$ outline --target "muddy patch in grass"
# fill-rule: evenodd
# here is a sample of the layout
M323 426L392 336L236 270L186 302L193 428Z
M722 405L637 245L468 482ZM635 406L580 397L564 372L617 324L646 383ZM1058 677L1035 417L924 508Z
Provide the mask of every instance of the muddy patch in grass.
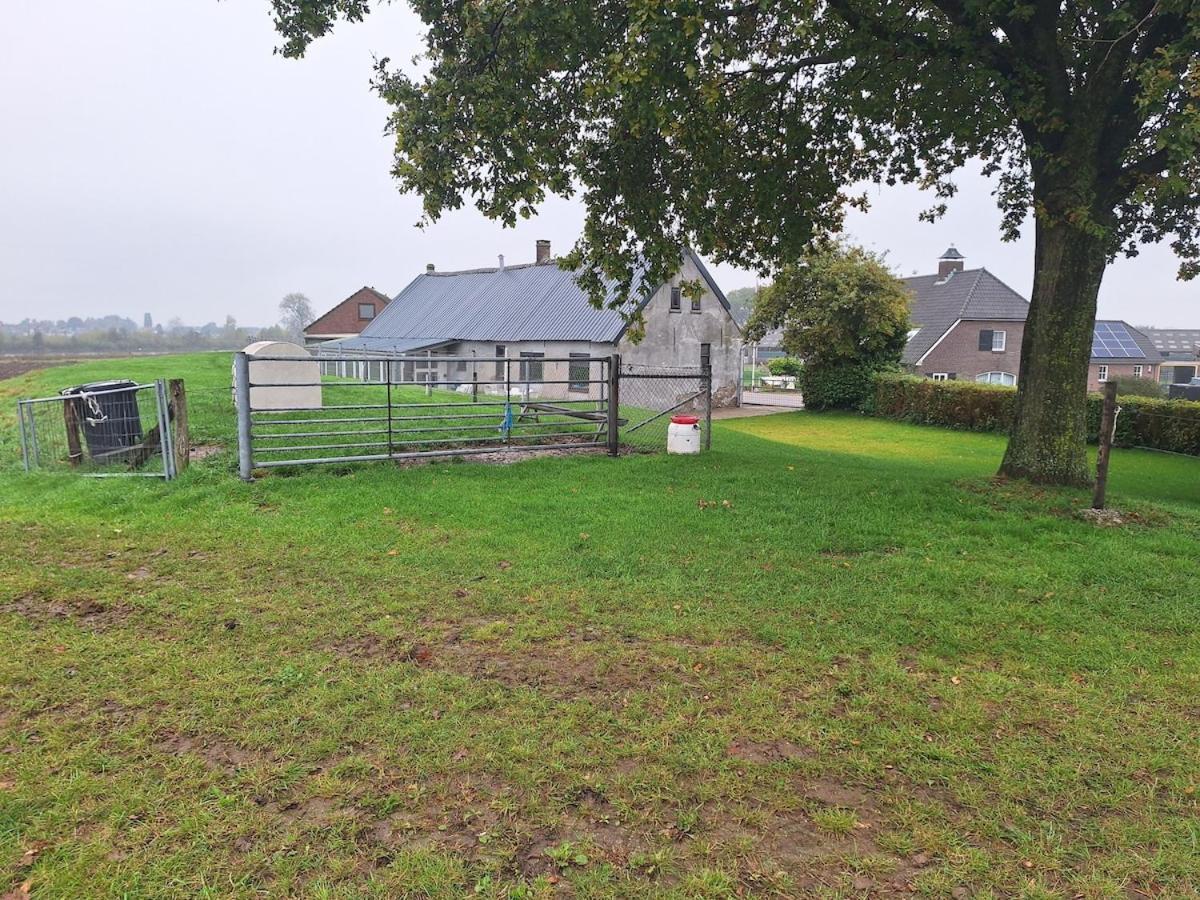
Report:
M0 613L15 614L36 625L68 621L91 628L101 629L117 625L129 617L131 611L128 607L106 603L89 598L72 598L64 600L49 600L35 593L28 593L0 606Z
M730 743L726 751L728 756L739 761L764 764L804 758L813 755L812 751L785 739L778 739L766 741L756 741L739 738Z
M230 773L251 768L270 761L269 755L263 752L240 747L234 743L210 736L188 735L173 731L167 731L160 734L153 747L159 752L179 757L191 755L199 758L208 769Z

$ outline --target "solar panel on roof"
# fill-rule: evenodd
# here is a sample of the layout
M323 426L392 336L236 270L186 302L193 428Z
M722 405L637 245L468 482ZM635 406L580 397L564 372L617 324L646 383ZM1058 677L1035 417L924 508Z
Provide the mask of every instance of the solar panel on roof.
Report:
M1092 356L1099 358L1145 358L1145 354L1137 344L1123 323L1115 322L1097 322L1094 327L1092 350Z

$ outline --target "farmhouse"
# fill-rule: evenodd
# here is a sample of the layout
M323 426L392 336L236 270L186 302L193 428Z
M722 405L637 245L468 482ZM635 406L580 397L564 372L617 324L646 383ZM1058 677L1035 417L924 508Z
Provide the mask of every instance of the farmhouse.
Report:
M373 321L389 302L389 297L371 287L364 286L340 302L331 309L308 325L303 331L305 346L312 347L336 340L356 336Z
M1029 309L1028 301L985 268L965 269L965 257L952 245L939 259L937 273L903 279L914 297L910 315L912 326L902 362L914 372L936 380L966 380L1012 386L1018 379L1024 325ZM1096 320L1089 369L1088 390L1097 390L1106 380L1121 377L1156 379L1161 356L1148 336L1120 320Z
M593 307L571 271L560 268L551 256L550 241L538 241L534 263L490 267L443 273L430 266L391 301L357 336L328 345L328 349L366 353L365 377L376 379L381 362L370 358L403 354L413 358L403 361L398 380L462 385L475 381L515 384L535 396L588 396L597 392L597 371L588 372L587 358L620 353L624 365L663 367L712 366L714 404L736 403L740 366L740 329L722 292L696 253L686 251L677 274L638 302L646 325L643 337L637 343L631 339L628 323L616 309ZM684 293L682 283L696 281L704 288L697 298Z

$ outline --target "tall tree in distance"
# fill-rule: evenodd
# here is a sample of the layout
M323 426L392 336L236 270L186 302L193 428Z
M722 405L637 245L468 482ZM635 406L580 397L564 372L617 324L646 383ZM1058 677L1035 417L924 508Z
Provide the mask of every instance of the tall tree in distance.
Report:
M281 324L292 340L298 341L303 339L303 329L315 319L310 301L304 294L296 292L286 294L278 306L281 313Z
M864 182L921 184L936 191L935 218L954 191L952 173L974 157L996 178L1005 238L1014 238L1027 213L1035 220L1035 273L1024 339L1015 420L1001 471L1041 482L1082 483L1089 479L1085 449L1086 374L1098 291L1106 265L1119 253L1135 254L1140 243L1170 239L1187 277L1197 274L1200 183L1200 4L1193 0L1081 0L1074 2L975 0L785 0L776 3L751 0L482 0L470 3L410 0L426 26L428 71L413 76L380 60L375 87L392 108L396 176L402 188L420 193L429 221L468 202L507 225L531 214L547 195L581 192L587 215L583 235L566 263L581 265L580 280L600 303L606 277L629 290L639 258L649 266L645 283L662 283L686 243L720 260L770 273L799 258L812 239L838 232L847 206L866 202L851 186ZM359 20L372 8L370 0L271 0L283 54L296 57L340 19Z

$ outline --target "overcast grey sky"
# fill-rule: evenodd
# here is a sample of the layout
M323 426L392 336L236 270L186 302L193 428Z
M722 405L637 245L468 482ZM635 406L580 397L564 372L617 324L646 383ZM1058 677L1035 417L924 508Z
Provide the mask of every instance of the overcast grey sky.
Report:
M443 270L493 264L499 252L511 263L531 260L535 239L545 237L563 251L575 240L583 216L576 202L552 200L535 220L508 231L468 209L418 231L419 200L398 194L389 176L390 144L381 132L387 110L369 89L373 53L407 61L420 47L419 22L403 4L380 10L359 26L343 26L298 62L272 55L275 42L266 0L108 0L102 3L7 0L0 47L0 321L114 313L202 323L232 313L244 325L276 321L278 300L289 291L305 292L320 312L366 283L394 295L430 261ZM952 242L967 256L968 266L984 265L1026 296L1031 282L1032 240L1006 245L998 237L999 218L986 180L968 172L947 218L933 226L916 220L927 199L907 188L873 190L873 209L848 221L853 238L882 252L900 275L931 271L940 252ZM1163 327L1200 325L1200 284L1179 283L1170 249L1160 245L1110 267L1101 294L1100 315ZM726 290L755 283L753 275L720 265L715 275Z

